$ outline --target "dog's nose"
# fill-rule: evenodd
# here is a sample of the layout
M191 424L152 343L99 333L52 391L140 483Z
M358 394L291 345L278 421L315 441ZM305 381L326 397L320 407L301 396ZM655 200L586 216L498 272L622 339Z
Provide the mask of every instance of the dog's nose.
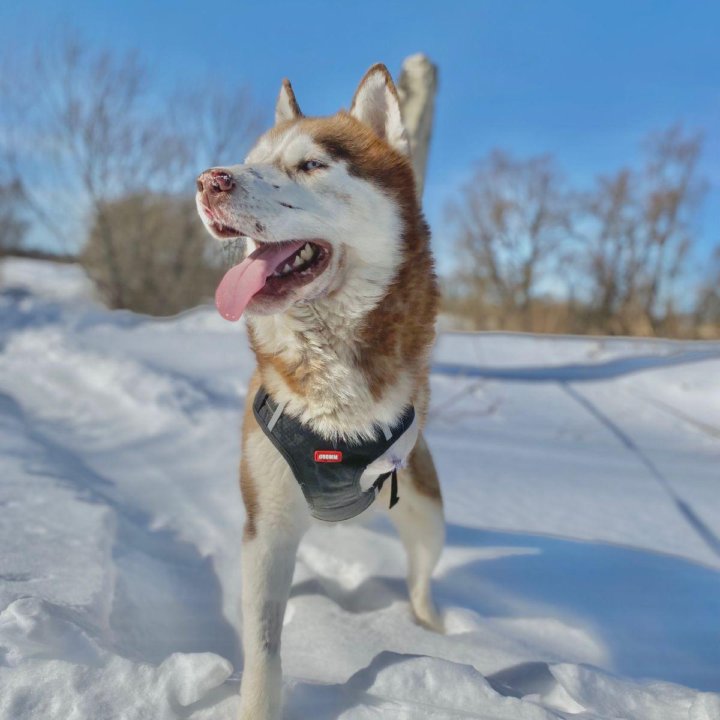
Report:
M197 188L199 192L206 192L215 194L232 192L236 185L236 181L231 173L224 169L211 169L200 174L197 179Z

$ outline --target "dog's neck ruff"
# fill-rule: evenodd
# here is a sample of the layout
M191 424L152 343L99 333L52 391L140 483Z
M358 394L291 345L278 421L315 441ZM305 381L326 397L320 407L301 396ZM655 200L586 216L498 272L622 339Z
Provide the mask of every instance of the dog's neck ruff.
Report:
M397 471L404 463L415 443L418 431L414 408L409 406L393 427L379 427L375 439L351 443L340 438L330 442L295 418L283 412L284 406L276 403L262 386L256 394L253 405L254 414L261 428L289 465L307 501L312 516L320 520L334 522L350 519L360 514L372 504L387 478L392 480L391 508L398 502ZM370 488L364 491L361 486L361 476L368 470L379 469L387 471L380 472Z

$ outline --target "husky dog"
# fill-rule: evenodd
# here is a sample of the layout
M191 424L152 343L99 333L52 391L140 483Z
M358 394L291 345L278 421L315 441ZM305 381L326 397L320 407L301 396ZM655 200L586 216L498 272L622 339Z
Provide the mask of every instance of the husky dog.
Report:
M247 259L228 271L218 287L215 301L222 316L234 321L246 312L249 340L258 362L248 390L242 434L240 485L246 513L242 550L243 671L240 708L241 720L277 720L281 713L280 637L299 541L314 517L332 521L355 515L370 504L388 509L408 555L408 592L416 621L434 630L443 628L431 597L430 580L444 542L444 519L440 489L432 458L422 434L429 401L429 361L439 294L427 228L418 199L396 89L385 65L374 65L356 88L350 111L320 118L304 117L288 80L283 82L277 102L274 127L261 136L244 163L206 170L197 178L197 210L210 233L218 239L245 238Z

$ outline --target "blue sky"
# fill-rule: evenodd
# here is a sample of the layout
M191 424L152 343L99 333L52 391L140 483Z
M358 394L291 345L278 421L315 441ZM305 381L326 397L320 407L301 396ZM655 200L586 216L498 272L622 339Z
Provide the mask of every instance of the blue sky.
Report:
M566 0L423 1L407 2L277 1L212 3L126 0L122 2L68 0L61 6L50 0L11 4L4 0L0 9L0 42L4 48L19 48L51 38L61 24L78 30L87 39L122 50L138 48L160 84L168 89L214 77L225 83L246 83L269 120L281 77L290 76L305 114L326 114L348 104L358 80L369 65L383 60L395 74L405 56L423 50L440 66L440 92L425 195L426 211L434 231L442 266L448 267L449 248L443 209L448 198L471 171L473 161L497 146L521 155L551 152L571 179L584 182L637 159L639 142L648 133L678 121L705 132L706 142L702 172L712 185L699 220L702 250L720 242L720 3L707 1L615 0L594 3Z

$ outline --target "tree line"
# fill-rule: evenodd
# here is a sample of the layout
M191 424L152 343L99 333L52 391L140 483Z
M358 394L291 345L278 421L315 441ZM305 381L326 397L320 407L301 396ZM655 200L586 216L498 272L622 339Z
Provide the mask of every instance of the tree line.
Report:
M107 306L160 315L172 314L210 298L227 259L206 233L194 208L194 178L199 170L242 155L263 125L247 88L218 86L214 81L188 82L174 93L163 93L138 54L97 49L68 34L56 42L25 53L8 52L0 66L0 254L50 255L82 262ZM446 223L434 233L453 243L458 269L443 281L445 313L451 326L467 328L582 333L687 336L717 336L720 321L720 249L707 259L705 277L698 279L690 271L697 238L698 211L706 187L697 173L703 138L676 126L647 138L637 164L600 177L588 188L572 187L551 156L519 158L498 149L476 164L471 179L458 189L447 209Z
M589 189L570 186L551 156L518 159L498 149L476 164L472 177L447 208L447 220L452 230L459 268L445 283L444 306L457 325L470 329L499 329L519 331L695 337L717 337L720 333L720 246L708 252L699 277L693 266L693 252L703 252L697 247L698 211L707 186L697 173L702 147L702 136L676 125L646 138L638 163L598 177Z

